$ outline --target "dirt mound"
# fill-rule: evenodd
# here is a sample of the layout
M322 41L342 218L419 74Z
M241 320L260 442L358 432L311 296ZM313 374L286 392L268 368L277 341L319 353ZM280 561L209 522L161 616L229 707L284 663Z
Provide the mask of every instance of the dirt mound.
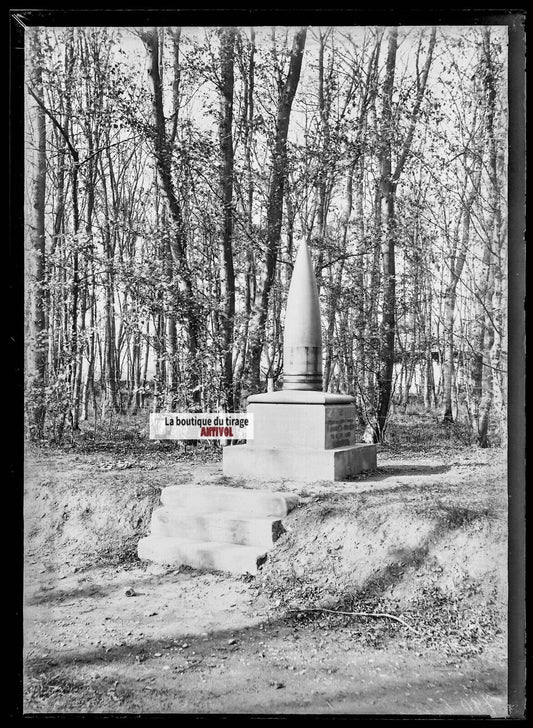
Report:
M46 564L60 566L64 563L80 567L106 560L123 563L136 559L136 549L139 538L148 531L151 512L159 500L160 488L141 471L124 473L108 470L91 462L77 462L65 456L55 459L40 459L27 462L25 484L24 511L26 546L29 551L45 555ZM120 461L115 461L115 468L120 468Z
M449 640L452 635L457 642L474 650L502 632L507 610L507 540L504 481L501 469L492 479L475 477L467 494L451 474L446 486L438 483L412 488L404 482L390 492L384 491L321 495L310 498L283 520L287 531L277 543L259 577L263 592L278 602L280 609L311 608L362 611L384 611L409 615L429 634Z
M484 596L495 590L504 602L506 594L506 535L504 522L483 510L453 508L441 505L426 513L415 512L406 504L392 504L382 503L361 507L358 496L348 496L329 503L307 504L297 509L284 520L287 532L277 544L263 570L264 576L283 578L289 585L291 581L324 586L338 594L343 590L366 595L386 595L403 600L410 599L417 591L421 580L431 579L432 585L456 593L460 585L476 583Z

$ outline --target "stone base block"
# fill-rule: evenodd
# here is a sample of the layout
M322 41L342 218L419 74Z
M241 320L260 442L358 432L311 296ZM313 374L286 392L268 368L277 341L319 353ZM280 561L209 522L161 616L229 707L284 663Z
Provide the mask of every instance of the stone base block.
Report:
M341 402L336 404L265 402L261 401L248 404L247 412L254 416L254 438L247 443L249 447L292 449L314 449L318 450L339 448L356 444L355 416L355 404Z
M214 571L223 571L239 574L256 574L259 566L267 559L266 551L257 547L231 544L220 542L187 542L175 537L160 537L151 535L140 540L138 547L138 554L140 559L171 566L187 565L193 568Z
M275 518L250 517L242 513L236 513L229 511L224 511L216 513L193 513L177 508L164 506L154 510L152 514L151 527L151 535L157 537L178 537L183 540L202 542L219 542L262 547L268 550L284 531L281 521Z
M342 481L367 470L373 470L377 468L376 446L369 444L356 444L346 447L341 447L327 450L268 448L252 447L248 445L226 446L223 451L223 474L229 477L245 477L266 480L284 478L309 482L321 480Z

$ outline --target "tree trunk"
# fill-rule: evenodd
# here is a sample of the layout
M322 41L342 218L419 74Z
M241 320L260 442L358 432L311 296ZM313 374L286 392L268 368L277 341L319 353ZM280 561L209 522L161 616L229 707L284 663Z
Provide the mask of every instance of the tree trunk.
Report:
M261 386L261 359L265 338L266 323L271 290L274 282L278 248L280 240L285 180L287 172L287 138L292 104L299 82L306 37L306 27L295 32L290 58L289 71L278 100L276 131L272 156L271 179L268 195L267 206L266 257L266 267L258 309L253 318L251 329L250 364L252 391L259 391Z
M457 287L462 275L463 270L470 239L471 213L474 200L478 193L479 179L479 171L476 181L463 207L461 221L462 228L459 249L457 249L457 240L454 241L450 256L451 261L449 265L449 278L445 293L445 317L444 332L445 342L443 370L443 421L449 423L454 421L452 401L454 373L455 366L454 361L454 328Z
M346 177L344 203L344 208L341 221L342 233L340 251L342 255L346 253L348 238L348 233L353 207L353 178L358 159L356 156L350 163L347 170ZM336 303L339 302L339 295L334 295L328 310L326 326L326 340L324 370L324 390L328 391L330 381L332 372L333 350L333 338L336 312L337 308ZM344 258L340 259L338 266L337 274L333 283L333 291L340 292L342 283L342 276L344 268ZM362 273L362 266L356 265L356 274ZM362 293L362 287L357 290Z
M39 28L30 28L27 32L29 41L27 58L28 68L27 82L33 93L26 96L26 185L25 228L27 304L26 323L27 328L26 361L28 426L30 438L37 443L43 437L46 411L45 396L47 344L45 322L45 215L46 193L46 121L42 101L42 63Z
M234 411L233 365L233 343L235 304L235 279L233 259L233 149L232 125L233 119L234 64L235 28L223 28L220 33L220 64L221 70L220 89L221 103L219 125L220 163L220 195L222 210L219 237L220 278L222 310L221 341L223 366L222 371L222 406L229 412Z
M396 58L398 32L394 27L390 32L384 86L380 157L380 183L379 212L381 216L381 234L383 309L380 331L380 362L377 376L378 396L376 434L379 441L383 439L386 427L388 411L392 393L395 350L396 310L396 266L395 262L396 226L395 200L397 185L406 163L410 150L431 65L436 38L436 28L432 29L425 63L422 71L417 80L417 90L408 130L404 140L393 172L391 155L392 133L392 96Z
M479 404L479 418L477 422L477 441L480 447L489 446L489 428L491 411L494 403L495 386L501 367L501 334L502 316L501 303L502 277L501 260L502 236L501 193L499 175L499 153L495 128L496 104L496 76L498 72L494 64L491 43L490 29L486 28L483 35L484 85L487 106L486 123L488 146L489 203L487 213L483 279L482 289L478 301L478 310L477 319L484 321L483 346L480 350L481 364L481 400ZM502 409L500 401L500 415L504 415Z
M378 441L382 440L384 435L392 390L392 381L394 360L396 287L395 258L395 232L394 188L392 177L391 145L392 141L392 99L397 47L398 29L394 28L390 30L386 67L386 73L383 90L383 104L380 149L380 184L378 202L378 222L381 238L383 312L380 329L380 366L377 374L378 394L376 433Z
M94 383L96 350L95 338L96 320L96 288L94 274L94 261L92 267L91 293L90 316L90 331L88 349L88 370L83 390L81 418L86 421L88 417L89 400L91 393L93 402L95 401L95 388Z
M253 240L254 229L253 225L254 179L252 160L253 142L254 107L255 67L255 30L251 27L250 35L248 63L242 67L244 103L243 104L245 191L243 195L243 202L246 232L250 240ZM246 257L244 304L244 322L241 337L241 351L237 358L233 375L234 389L234 399L236 410L240 409L244 384L243 378L248 358L248 339L249 327L256 296L255 257L253 246L247 245ZM239 35L238 40L243 38Z
M192 402L195 408L199 408L201 399L199 388L200 377L198 356L199 342L199 320L191 273L187 257L187 242L182 207L175 188L172 176L172 148L167 137L164 113L162 83L159 58L160 52L158 28L149 28L138 32L147 49L148 61L148 71L152 86L152 105L154 125L153 140L156 163L163 190L165 194L174 226L174 233L171 239L171 252L178 279L183 302L184 316L187 322L190 384Z
M72 430L78 430L79 410L79 395L78 386L81 363L81 355L79 343L79 323L80 275L79 236L80 224L79 182L79 153L73 142L72 125L73 121L72 102L72 96L75 82L74 75L74 69L76 57L74 46L74 29L69 29L67 47L67 85L65 107L65 123L63 127L71 157L70 176L72 211L73 238L72 249L72 268L70 290L70 357L69 370L70 398L70 410L69 414Z
M454 362L454 332L453 332L455 312L455 304L456 296L455 291L458 279L455 273L451 272L450 277L450 281L445 294L445 311L444 334L445 338L443 368L442 372L443 394L443 422L452 423L454 419L453 414L452 402L454 371L455 367Z
M429 411L436 406L436 397L433 358L432 327L432 296L431 281L427 282L427 273L425 279L425 298L426 302L425 306L424 327L425 349L425 359L424 364L425 370L424 385L424 408Z

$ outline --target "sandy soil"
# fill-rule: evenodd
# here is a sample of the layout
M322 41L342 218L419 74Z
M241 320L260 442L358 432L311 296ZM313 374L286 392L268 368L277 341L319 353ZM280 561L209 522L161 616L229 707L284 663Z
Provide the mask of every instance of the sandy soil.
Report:
M172 453L117 455L113 453L28 455L26 466L25 671L25 713L242 713L257 714L338 713L349 714L506 715L505 603L506 599L505 466L503 453L466 451L435 459L380 453L378 472L348 483L302 485L295 483L234 483L243 486L276 488L300 493L301 503L283 522L288 531L277 543L258 578L163 568L141 563L135 559L135 543L149 529L149 516L163 486L178 483L224 482L219 465L176 460ZM387 618L354 617L293 611L311 607L387 612L401 617L419 633Z

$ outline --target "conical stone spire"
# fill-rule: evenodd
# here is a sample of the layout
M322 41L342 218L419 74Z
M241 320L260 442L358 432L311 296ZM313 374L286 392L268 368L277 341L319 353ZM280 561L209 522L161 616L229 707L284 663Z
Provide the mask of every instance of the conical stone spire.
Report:
M292 275L286 307L284 339L284 390L307 390L322 391L322 348L321 323L318 291L312 263L306 241L301 240Z

